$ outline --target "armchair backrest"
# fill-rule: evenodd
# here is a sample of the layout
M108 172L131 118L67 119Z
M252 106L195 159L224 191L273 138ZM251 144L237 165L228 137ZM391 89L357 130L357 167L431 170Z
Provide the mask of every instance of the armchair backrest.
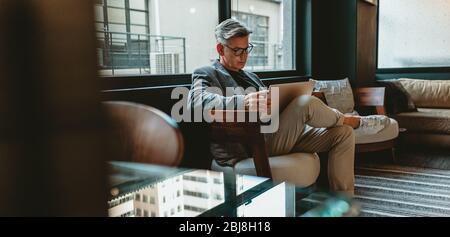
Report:
M149 106L128 102L109 101L104 103L107 113L110 117L114 131L116 144L120 149L120 155L124 160L136 162L149 163L168 166L176 166L180 164L183 154L184 148L184 144L182 136L175 121L163 112Z

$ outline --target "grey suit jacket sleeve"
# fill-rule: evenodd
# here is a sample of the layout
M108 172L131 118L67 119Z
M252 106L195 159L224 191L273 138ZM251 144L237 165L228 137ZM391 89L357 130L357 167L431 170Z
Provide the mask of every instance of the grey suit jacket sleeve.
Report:
M239 95L229 96L227 97L220 94L226 90L220 85L219 81L212 68L208 67L203 67L205 68L200 68L194 71L192 75L192 84L191 89L189 93L188 102L191 109L203 108L203 110L214 109L239 109L238 105L244 106L244 99L245 95Z

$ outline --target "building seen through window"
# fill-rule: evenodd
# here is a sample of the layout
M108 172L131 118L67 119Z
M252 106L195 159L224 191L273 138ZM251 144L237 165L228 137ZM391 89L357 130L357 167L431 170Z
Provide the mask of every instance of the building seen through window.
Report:
M255 47L249 57L246 69L254 71L289 70L295 69L293 64L294 60L294 56L293 37L294 33L293 28L294 17L293 10L293 1L289 0L232 0L232 18L239 20L252 30L251 41Z
M188 74L196 68L210 64L218 58L215 46L214 30L219 22L219 11L218 0L97 0L95 5L96 19L96 26L98 45L97 51L99 70L99 74L103 76ZM247 69L255 71L280 70L294 70L293 61L293 0L232 0L232 17L241 21L254 32L251 36L251 41L255 46L254 51L250 54Z

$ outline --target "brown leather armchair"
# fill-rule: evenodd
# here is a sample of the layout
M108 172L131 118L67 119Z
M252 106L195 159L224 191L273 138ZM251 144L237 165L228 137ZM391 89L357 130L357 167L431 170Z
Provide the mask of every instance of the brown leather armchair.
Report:
M111 101L103 103L112 122L115 145L123 160L135 162L148 163L169 166L178 166L182 160L184 148L184 142L181 134L175 121L163 112L149 106L130 102Z

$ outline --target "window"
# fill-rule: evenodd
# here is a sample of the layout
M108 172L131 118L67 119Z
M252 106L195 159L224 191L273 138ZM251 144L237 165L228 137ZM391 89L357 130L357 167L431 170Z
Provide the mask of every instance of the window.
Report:
M140 194L135 194L135 199L136 201L140 201Z
M155 204L155 198L151 196L150 197L150 204Z
M98 44L98 59L101 75L113 75L116 73L134 73L135 70L148 63L149 58L146 52L149 46L149 10L148 1L144 0L104 0L98 2L96 6L96 25Z
M210 196L206 193L202 192L193 192L195 191L184 190L183 193L186 196L196 197L206 199L210 198L208 197Z
M290 70L295 69L294 63L293 30L293 5L291 1L273 0L269 1L265 0L232 0L232 17L242 22L254 32L249 39L255 47L249 58L246 69L253 71L282 70Z
M255 47L253 52L249 55L249 59L247 64L249 68L263 67L269 64L269 49L270 45L268 45L269 39L268 28L269 17L265 16L261 16L239 12L234 11L233 14L237 19L252 28L251 42Z
M446 0L380 0L379 5L379 32L378 55L378 68L382 69L395 68L412 68L435 67L450 67L450 26L449 28L450 16L449 12L450 6L450 1Z
M223 178L214 178L214 184L222 184L223 182Z
M119 216L121 217L132 217L134 215L134 211L130 211L125 213L121 215Z
M184 209L190 211L197 212L201 212L199 213L203 212L207 210L206 208L196 207L197 206L184 205Z
M138 75L152 74L154 75L191 73L195 68L209 64L216 58L215 47L214 29L218 22L218 12L210 9L218 9L218 0L118 0L103 0L96 3L96 22L98 45L97 50L100 74L105 76Z
M143 195L143 200L141 200L145 203L148 203L148 196L147 195Z
M221 194L216 193L215 195L214 193L214 199L218 200L220 200L218 201L223 200L223 198Z
M183 175L183 180L194 181L192 182L208 183L208 181L206 177L191 176L189 175Z
M149 212L146 210L144 210L144 217L149 217Z
M142 210L140 208L136 208L136 216L141 216L142 214Z

